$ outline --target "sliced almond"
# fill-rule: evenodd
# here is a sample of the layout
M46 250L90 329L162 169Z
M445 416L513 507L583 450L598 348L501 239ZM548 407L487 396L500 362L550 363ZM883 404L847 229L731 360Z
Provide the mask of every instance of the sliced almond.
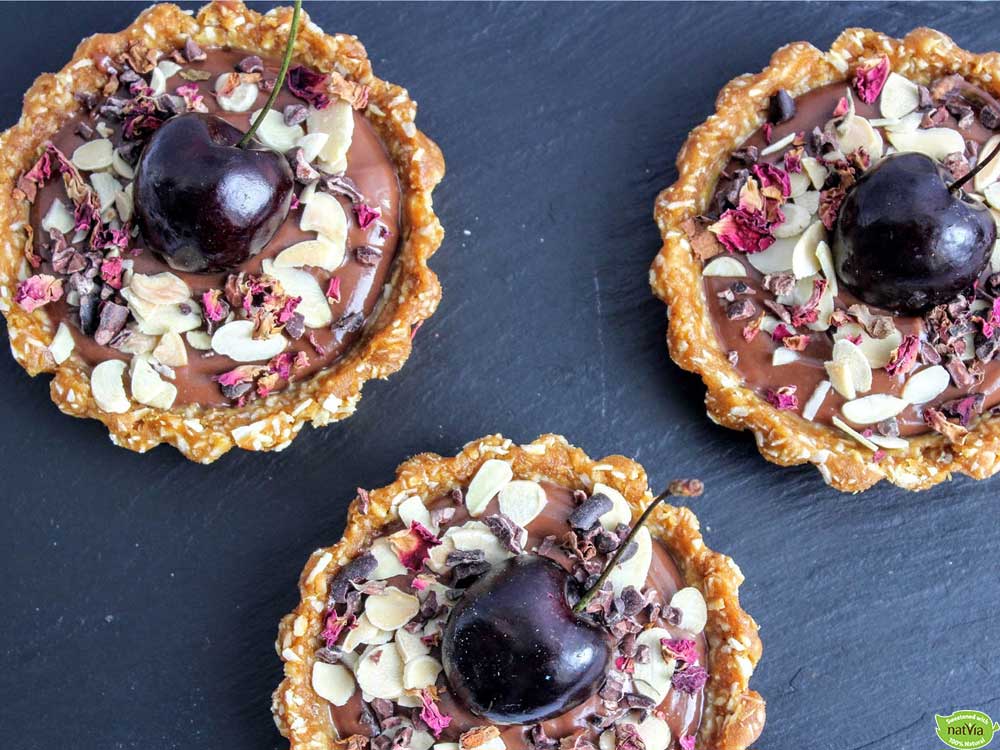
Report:
M795 131L789 133L777 141L769 145L760 151L760 156L767 156L773 153L777 153L781 151L792 144L797 134Z
M964 153L965 147L965 140L959 132L949 128L940 127L936 128L920 129L910 133L895 132L888 132L888 139L899 152L915 152L924 154L938 161L942 161L949 155L956 152Z
M177 395L177 388L172 384L163 380L150 363L148 355L134 355L131 362L131 373L130 388L133 399L142 404L161 409L169 409L173 404Z
M792 269L793 254L798 238L793 237L776 239L774 243L766 249L760 252L749 254L745 257L749 263L762 274L771 274L784 272Z
M525 480L516 480L510 482L500 490L498 501L500 511L521 527L525 527L539 515L548 502L545 491L537 482Z
M816 387L813 392L803 406L802 414L803 418L809 421L813 421L826 398L831 388L831 381L827 380L822 380Z
M410 632L404 628L396 630L395 637L396 645L405 664L408 663L419 657L426 655L430 653L430 647L423 642L420 635Z
M877 446L846 423L838 416L834 415L831 420L833 424L864 447L874 452L877 450Z
M877 446L889 450L905 450L909 448L909 441L904 438L896 436L883 436L878 434L870 436L869 440Z
M192 330L186 333L186 338L189 345L193 348L202 351L206 351L211 349L211 336L204 331Z
M799 360L799 354L795 351L783 346L776 348L772 355L772 366L777 367L787 365Z
M831 295L835 297L839 292L838 280L836 274L832 252L829 246L825 241L821 241L817 245L815 254L822 274L828 283L828 289Z
M115 209L121 222L129 222L132 218L134 211L134 202L131 191L126 189L117 192L114 197L114 201Z
M675 669L675 660L665 660L662 652L661 639L674 637L667 629L655 627L642 631L636 638L637 647L646 646L649 652L649 659L644 663L635 662L633 679L645 682L656 694L654 699L658 703L662 702L671 686L671 679Z
M600 524L607 530L614 531L621 525L630 525L632 520L632 512L631 507L619 490L597 481L593 488L593 494L601 494L609 498L612 502L612 508L599 517Z
M896 73L891 72L885 82L880 97L879 105L882 116L886 118L897 119L901 118L917 109L919 105L919 91L917 85L908 79Z
M873 369L884 368L902 341L902 335L898 329L894 329L889 335L882 339L876 339L867 334L861 326L855 323L848 323L839 327L834 334L834 340L838 341L843 339L860 337L861 341L859 346Z
M266 114L257 131L256 135L264 145L281 153L285 153L295 148L297 142L305 133L300 125L287 125L282 114L272 108ZM254 122L260 114L261 110L256 110L250 117L250 122Z
M226 356L238 362L251 362L268 360L278 355L286 348L287 340L281 333L264 339L253 339L252 334L254 326L252 322L247 320L235 320L220 327L212 336L212 348L219 354Z
M300 204L304 205L308 204L315 195L320 181L317 179L306 184L300 192L298 197Z
M702 632L707 622L707 606L701 591L693 587L685 587L674 593L670 601L670 606L681 613L679 627L691 633L696 635Z
M929 402L941 395L948 387L950 383L950 376L947 370L941 365L934 365L920 370L910 376L906 382L902 391L902 398L911 404L921 404Z
M975 189L979 192L984 192L987 187L1000 179L1000 159L994 159L985 166L973 179ZM1000 144L1000 135L993 135L988 140L979 150L979 155L985 158L988 155Z
M409 622L419 611L420 603L417 597L390 586L380 593L369 596L366 602L365 611L372 625L382 630L389 631L394 631Z
M335 706L345 706L355 692L355 679L349 670L341 664L328 664L317 660L313 665L311 683L315 693Z
M886 133L912 133L919 129L923 119L923 112L912 112L896 120L893 124L889 124L885 126Z
M984 196L987 203L992 208L1000 210L1000 182L994 182L986 187L983 191Z
M403 685L406 690L421 690L433 686L442 670L442 664L432 656L426 655L416 658L406 663L403 672Z
M162 335L156 347L152 353L153 357L161 363L170 367L182 367L188 365L188 359L187 350L183 339L179 333L173 332L169 332Z
M430 750L435 744L433 736L430 733L423 730L415 730L411 736L409 744L409 750ZM419 697L407 695L403 695L403 699L410 698L413 703L412 708L418 708L422 707L422 702ZM399 704L405 707L401 700Z
M162 95L166 92L166 78L162 70L157 67L153 69L150 75L149 87L150 89L149 95L152 97L158 97Z
M460 747L459 743L449 742L444 742L440 743L435 743L433 746L433 750L460 750Z
M355 673L358 684L365 693L376 698L397 699L403 692L403 665L398 652L394 644L388 643L366 649L365 653L359 661Z
M447 555L455 549L454 543L451 538L446 535L441 540L441 544L433 547L429 550L429 556L425 564L432 571L439 574L446 572L447 568L446 561Z
M221 109L232 112L246 112L254 106L259 94L259 88L257 84L248 82L237 85L229 94L220 94L228 85L229 73L224 73L216 79L215 90L217 100Z
M338 244L325 237L319 237L315 240L306 240L290 246L277 255L274 260L274 268L297 268L309 266L332 272L342 265L345 255L345 242Z
M304 158L309 162L314 161L319 155L329 139L329 135L325 133L309 133L299 137L295 144L296 147L302 149Z
M48 349L50 354L57 365L62 363L67 360L72 353L75 347L75 341L69 328L65 323L60 322L56 332Z
M335 166L344 159L352 141L354 125L354 115L351 105L341 100L337 100L330 103L326 108L319 110L311 108L306 121L306 128L309 133L322 133L328 136L328 140L317 155L320 165L328 169Z
M615 596L620 595L621 591L628 586L632 586L638 590L644 589L652 557L652 543L649 531L644 526L636 534L634 541L637 545L636 553L627 560L618 564L612 571L608 580L612 585Z
M63 201L57 198L53 200L41 223L41 228L46 234L54 229L65 235L69 235L74 232L75 220L73 215L68 209Z
M376 568L370 576L371 580L383 580L400 575L405 575L407 571L393 549L387 537L380 537L374 541L370 550L377 562Z
M857 115L845 120L837 129L838 146L844 154L849 154L859 149L864 149L873 162L881 159L884 149L884 142L878 131L874 129L869 121L863 117Z
M181 278L170 272L163 272L154 275L134 274L128 287L141 299L154 305L175 304L185 303L191 296L191 291L187 285Z
M493 565L515 556L501 545L495 536L486 525L478 521L470 521L459 527L450 527L445 534L452 542L457 550L471 551L482 550L488 563Z
M802 195L809 190L811 186L811 182L807 174L801 172L797 173L792 172L788 174L790 189L790 198L794 199Z
M339 246L346 243L348 227L346 215L340 202L334 195L326 192L317 192L305 206L303 210L299 225L300 229L305 232L314 231L328 239L332 243Z
M116 149L113 154L112 159L112 167L116 173L124 179L129 180L133 180L135 175L134 167L126 161L119 151Z
M705 277L744 277L747 275L743 264L734 257L726 255L715 256L703 269L701 274Z
M819 208L820 196L820 192L816 190L808 190L801 195L793 199L795 205L800 207L807 212L809 216L817 215Z
M644 750L665 750L671 744L672 736L670 728L666 721L655 714L651 713L642 721L636 725L636 730L644 745Z
M409 528L414 521L428 529L432 529L432 523L430 514L420 497L416 496L409 496L402 501L396 508L399 517L405 527Z
M112 166L113 148L112 140L101 138L85 142L74 150L71 161L78 169L89 172L106 169Z
M159 337L145 334L140 331L137 325L131 325L127 327L129 333L128 337L119 346L121 352L129 354L150 354L158 343Z
M103 218L107 218L106 214L110 208L114 206L116 195L122 190L122 186L115 177L109 173L103 172L95 172L90 175L90 181L98 198L99 204L99 210Z
M128 411L131 405L124 388L123 379L126 366L124 361L115 359L101 362L92 370L90 381L92 395L99 408L107 413L124 413Z
M392 639L392 633L378 628L371 623L366 614L362 613L358 618L353 628L349 630L343 641L343 647L345 651L353 651L358 645L379 645L389 643Z
M302 298L295 310L304 316L304 325L309 328L317 328L329 326L333 320L330 304L323 290L314 276L308 272L299 269L275 267L270 260L263 260L262 267L265 274L272 275L280 281L286 293L292 296Z
M908 406L908 401L886 394L879 393L848 401L842 406L841 410L845 418L850 422L861 425L874 424L898 415Z
M802 161L803 169L806 174L809 178L811 186L816 191L821 191L829 174L829 169L821 162L813 157L803 157Z
M508 484L514 476L509 463L496 459L489 459L483 463L470 483L464 500L470 516L477 517L482 514L492 498Z
M832 357L835 362L841 362L848 366L855 392L864 393L872 388L872 368L867 358L861 348L848 339L842 339L835 342L832 353ZM853 396L848 397L844 397L852 400Z
M773 227L773 233L776 238L784 238L797 236L803 233L810 224L811 214L807 209L795 203L787 203L782 206L782 212L785 217L784 222Z
M838 394L848 400L853 400L858 396L854 385L851 366L846 362L833 360L825 363L824 365L831 384Z
M805 231L799 236L793 249L792 258L792 271L796 278L801 279L815 275L821 270L817 256L818 243L826 240L826 230L822 222L817 220L811 223Z
M124 289L122 293L129 302L129 306L137 320L139 331L144 334L151 336L159 336L171 331L182 333L198 328L201 324L200 309L193 300L185 301L183 309L180 304L162 305L154 306L151 312L144 314L134 305L136 299L130 296L131 289Z

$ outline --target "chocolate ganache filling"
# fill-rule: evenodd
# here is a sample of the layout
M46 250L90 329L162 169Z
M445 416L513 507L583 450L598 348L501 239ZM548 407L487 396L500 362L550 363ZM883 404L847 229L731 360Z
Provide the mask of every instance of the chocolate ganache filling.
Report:
M666 548L643 528L635 538L636 552L625 551L621 568L587 605L587 612L613 645L610 663L589 694L561 713L530 724L493 723L463 700L464 692L450 683L449 655L441 643L456 626L451 615L493 574L507 575L512 560L528 565L544 557L568 572L570 599L591 584L628 533L631 516L627 503L616 491L598 484L590 496L549 483L516 482L518 498L505 494L483 499L456 491L424 505L418 497L408 497L397 506L401 520L385 528L368 549L331 578L323 638L326 643L316 654L312 687L329 702L330 727L347 744L381 750L398 745L423 750L435 743L456 742L465 750L482 746L511 750L563 746L610 749L625 746L636 731L648 750L690 747L701 721L708 662L704 625L704 599L696 589L688 587ZM528 590L523 608L505 611L497 624L501 632L517 632L517 622L549 611L547 600L531 604ZM503 691L514 674L496 674L494 678ZM460 668L480 657L474 649L457 662ZM490 652L503 640L483 644L483 653ZM455 647L470 648L467 641L455 640Z
M104 96L80 96L84 107L55 134L38 164L18 183L32 202L30 218L34 239L33 276L19 288L18 301L28 310L43 306L65 340L89 366L117 359L159 376L163 387L143 402L162 407L239 405L282 389L332 365L362 334L386 289L400 236L401 191L395 168L379 136L361 111L330 94L328 77L301 66L293 67L252 146L284 154L295 177L287 215L257 253L215 270L187 271L184 264L155 252L140 228L139 192L133 183L147 144L163 124L177 117L212 116L245 133L275 83L280 62L232 49L201 49L190 43L186 49L137 71L128 60L104 61L117 81ZM195 157L183 166L195 173L208 163ZM353 104L362 106L365 92L358 88ZM142 401L133 379L133 399Z
M724 167L707 215L688 222L685 229L696 253L704 260L704 289L718 340L745 383L779 409L793 411L811 421L840 426L873 450L905 448L905 438L933 430L960 441L979 416L1000 402L1000 301L1000 258L994 248L996 208L1000 207L999 160L988 162L966 183L949 191L999 144L1000 106L992 96L955 75L923 88L891 72L887 60L855 70L853 79L812 90L794 99L783 91L773 97L765 125L750 136ZM892 215L912 192L914 217ZM884 215L871 215L871 204L884 206ZM859 247L868 255L845 257ZM867 232L891 239L877 242ZM868 212L860 221L858 205Z

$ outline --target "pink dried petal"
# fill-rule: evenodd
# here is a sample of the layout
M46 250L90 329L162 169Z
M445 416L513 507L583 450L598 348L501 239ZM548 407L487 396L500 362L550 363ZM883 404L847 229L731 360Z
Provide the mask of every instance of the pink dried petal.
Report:
M421 690L421 698L422 708L419 715L434 735L435 739L440 738L441 733L451 724L452 717L442 713L434 701L429 689L425 688Z
M615 668L619 671L629 674L633 673L635 667L633 659L623 656L618 656L615 661Z
M882 91L890 71L888 57L882 56L878 62L865 66L858 67L855 71L853 82L854 87L862 101L868 104L874 103Z
M282 324L287 323L293 316L297 307L302 301L302 297L288 297L285 301L278 313L277 320Z
M704 687L708 678L708 673L702 666L690 666L682 670L675 671L671 679L671 683L673 688L688 694L693 695L701 691Z
M679 745L681 750L695 750L696 739L696 735L684 735L679 738Z
M226 312L221 302L222 293L220 289L207 290L202 295L202 304L205 315L211 322L219 322L225 317Z
M330 612L327 617L324 629L321 633L321 636L325 641L327 647L332 649L341 634L345 629L350 630L354 625L356 616L352 615L341 617L334 612Z
M389 536L390 544L402 564L409 570L417 571L421 569L425 560L429 557L429 550L441 544L440 540L436 537L428 529L414 520L408 529L397 532Z
M781 342L786 338L794 335L794 332L787 327L784 323L778 323L772 333L772 339L777 342Z
M872 463L878 463L887 455L885 451L881 449L877 449L873 454L871 459Z
M762 212L751 213L737 209L729 209L724 212L718 221L707 228L717 236L721 244L730 252L754 253L763 251L772 245L776 241Z
M760 181L761 187L765 189L774 186L780 188L782 197L786 198L790 196L791 189L790 184L790 179L787 172L779 167L770 163L757 163L753 168L754 173Z
M790 149L784 153L783 160L785 171L789 173L802 173L802 162L803 148L798 148Z
M377 207L371 207L364 203L355 203L353 207L356 215L359 228L366 229L372 225L375 221L381 217L381 210Z
M699 660L696 641L689 639L671 639L665 638L661 640L661 646L665 654L691 665L697 664Z
M326 297L335 303L339 303L341 300L341 278L336 276L330 279L327 291L326 292Z
M411 587L416 590L421 591L426 590L429 584L427 580L419 576L415 576L411 581Z
M773 124L769 122L763 125L762 131L764 139L766 144L771 145L773 138Z
M849 103L846 97L841 97L838 102L832 114L833 117L836 118L844 116L849 110Z
M183 98L188 112L208 112L207 106L204 102L204 97L200 92L198 85L194 82L190 82L177 87L175 91L177 95Z
M13 300L23 309L29 313L46 304L60 299L63 293L62 280L47 274L39 274L30 277L19 283Z
M768 389L765 394L766 400L778 410L794 410L798 408L798 400L796 394L797 387L793 384L775 389Z
M919 340L915 335L907 334L893 353L884 369L891 376L909 373L916 364L920 346Z
M818 309L820 300L826 289L828 283L826 279L816 278L813 282L813 288L809 299L801 305L793 306L791 316L792 325L796 327L817 322L818 316Z
M270 371L276 374L281 378L287 380L290 378L295 356L292 352L287 351L279 354L270 360L268 366Z
M327 75L319 73L301 65L297 65L289 70L287 78L287 84L290 91L296 96L306 101L317 109L324 109L329 105L330 99L326 92Z
M123 261L119 257L107 258L102 261L100 272L102 279L109 286L114 289L121 289L122 285Z

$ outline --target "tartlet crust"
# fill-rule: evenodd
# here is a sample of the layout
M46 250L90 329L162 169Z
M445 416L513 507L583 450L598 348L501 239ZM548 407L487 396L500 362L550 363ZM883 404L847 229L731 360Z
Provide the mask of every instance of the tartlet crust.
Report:
M1000 421L984 417L962 444L954 444L935 432L911 438L906 451L891 451L876 464L870 452L836 428L810 422L791 412L777 410L744 384L717 340L701 282L701 265L680 226L707 209L720 173L732 152L764 123L769 97L781 88L796 96L827 84L848 79L856 65L887 55L892 70L924 85L945 74L957 73L996 96L1000 94L1000 53L974 54L958 47L948 36L928 28L918 28L899 40L866 28L845 29L826 53L803 41L776 50L767 67L756 75L745 74L730 81L716 97L716 113L692 131L677 157L678 180L658 195L653 212L664 242L649 271L653 292L669 306L668 345L671 357L682 368L700 375L707 388L706 403L709 419L728 428L753 432L762 457L783 466L813 463L830 486L842 491L859 492L884 479L909 490L927 489L957 473L981 479L1000 471Z
M281 621L275 647L284 664L284 679L273 694L272 712L280 733L289 739L291 750L329 750L339 745L329 718L328 704L313 691L310 678L315 653L322 644L323 617L329 578L367 547L383 528L398 517L395 508L406 496L415 495L429 501L454 488L466 487L484 461L496 457L511 463L515 479L548 480L569 488L589 489L598 481L619 490L630 503L635 518L652 498L643 466L618 454L594 461L559 435L547 434L524 446L496 434L468 443L455 458L428 453L415 456L398 467L395 482L370 492L369 510L364 514L357 498L350 504L344 535L338 544L313 551L299 579L300 604ZM759 737L765 721L765 704L760 695L747 686L762 651L756 622L740 607L738 590L745 577L732 559L705 547L696 516L691 510L662 503L648 522L651 533L665 544L687 584L701 589L708 605L708 620L705 631L709 646L709 680L705 689L705 703L697 747L706 750L744 750Z
M403 193L403 232L388 289L367 326L363 337L330 367L278 393L240 408L206 408L199 405L163 410L136 405L124 415L100 411L91 394L88 368L76 354L57 367L48 350L56 329L43 308L29 314L12 302L16 286L29 270L23 254L29 205L11 195L18 176L33 165L44 144L79 108L74 92L97 92L108 79L97 67L98 60L121 53L129 42L140 41L151 49L167 53L182 46L189 36L203 46L230 46L261 54L279 54L285 47L293 9L278 7L262 15L237 2L211 3L192 16L171 4L158 4L142 12L130 26L119 33L94 35L79 44L71 61L59 73L41 75L25 95L22 115L17 124L0 136L0 309L6 318L13 356L29 374L54 373L50 388L52 400L66 414L100 420L106 425L115 444L141 453L166 441L192 460L209 464L235 446L249 450L280 450L288 446L306 422L319 427L352 415L366 380L386 377L400 369L410 354L413 331L434 312L442 294L438 279L426 264L442 241L444 232L433 210L431 192L444 175L444 161L438 146L415 127L416 106L405 89L375 77L361 41L346 34L327 35L303 13L295 48L295 60L324 72L333 70L371 89L365 114L385 144L396 167Z

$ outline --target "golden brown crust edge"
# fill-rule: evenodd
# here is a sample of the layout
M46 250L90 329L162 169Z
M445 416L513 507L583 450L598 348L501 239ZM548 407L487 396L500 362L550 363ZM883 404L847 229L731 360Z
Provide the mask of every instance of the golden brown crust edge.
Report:
M294 58L323 72L334 70L371 88L366 115L388 148L403 186L403 231L388 294L360 341L329 368L281 392L241 409L190 407L167 410L136 406L120 416L101 411L91 396L88 367L75 355L57 367L47 350L55 331L43 308L30 314L12 303L16 285L28 270L22 251L29 206L11 195L18 176L33 164L43 144L78 108L74 91L96 91L107 80L94 63L103 57L121 52L130 41L141 41L152 50L168 51L181 47L188 36L205 46L229 45L262 54L280 53L286 43L292 8L275 8L263 16L238 2L208 4L193 16L170 4L156 5L142 12L128 28L115 34L99 34L82 41L71 60L59 73L41 75L26 94L20 121L0 136L0 309L6 317L13 356L31 375L54 372L50 388L53 402L66 414L100 420L107 426L113 443L141 453L167 441L192 460L210 463L235 446L249 450L280 450L288 446L307 421L318 427L353 414L366 380L387 377L401 368L411 352L411 332L434 313L442 293L437 278L426 264L443 240L443 230L434 213L431 192L444 175L444 161L439 148L413 125L417 107L404 89L375 77L363 46L353 35L327 35L303 14Z
M717 341L701 283L701 266L680 226L684 221L705 211L719 174L732 151L763 123L768 98L781 87L794 96L829 83L846 79L859 62L888 55L892 70L924 85L942 74L958 73L997 96L1000 92L1000 53L973 54L958 47L948 36L929 28L917 28L900 41L868 29L846 29L825 54L804 41L779 48L761 74L739 76L726 85L716 99L716 113L692 131L677 157L679 179L657 197L654 212L664 243L652 265L649 279L655 294L669 305L668 345L672 359L685 370L700 374L707 388L706 403L709 418L732 429L753 431L762 457L781 466L813 463L830 486L842 491L859 492L884 479L909 490L927 489L957 473L981 479L1000 471L1000 422L993 418L983 419L962 445L950 444L944 437L933 433L911 439L907 451L893 451L875 464L870 453L837 429L806 421L796 414L776 410L746 386Z
M448 458L429 453L418 455L399 466L394 483L371 492L368 513L361 513L357 499L350 505L345 532L339 544L314 551L299 578L300 602L294 611L282 618L275 646L284 663L284 680L274 692L272 710L278 729L289 739L291 750L329 750L337 745L325 701L315 694L310 683L314 654L319 646L329 577L366 547L383 526L395 518L394 503L413 493L429 501L453 488L467 486L483 462L494 457L511 462L515 479L546 479L570 488L590 489L597 480L619 490L630 502L635 517L652 497L642 465L620 455L594 460L560 436L548 434L527 445L517 445L497 434L468 443L456 457ZM709 616L705 631L709 646L709 673L703 719L697 747L706 750L743 750L756 740L764 726L765 708L762 697L747 685L762 652L756 622L740 608L738 590L744 579L739 567L729 558L705 547L697 519L690 509L662 504L651 518L650 531L666 545L688 585L699 587L707 600Z

